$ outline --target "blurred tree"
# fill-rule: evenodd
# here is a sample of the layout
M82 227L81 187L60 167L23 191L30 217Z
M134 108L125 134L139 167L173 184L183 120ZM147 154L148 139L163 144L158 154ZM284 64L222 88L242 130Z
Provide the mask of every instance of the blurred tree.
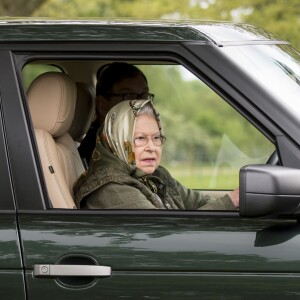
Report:
M212 3L206 10L207 17L213 19L228 21L232 21L249 23L267 30L288 41L299 50L300 48L300 41L299 37L300 29L300 0L289 0L288 2L285 0L233 0L229 1L223 0L214 0L212 1L191 1L195 3L211 2ZM190 17L194 18L198 16L197 11L199 11L199 5L196 5L190 12Z
M40 7L43 3L47 1L48 0L29 0L31 1L25 0L1 0L0 5L0 15L3 16L29 16Z

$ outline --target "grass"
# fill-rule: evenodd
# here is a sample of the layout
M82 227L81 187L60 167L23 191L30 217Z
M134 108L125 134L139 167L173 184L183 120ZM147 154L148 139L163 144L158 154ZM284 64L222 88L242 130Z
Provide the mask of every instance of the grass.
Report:
M167 168L171 175L175 178L182 184L188 188L198 189L202 189L207 190L207 189L220 190L231 190L237 188L239 184L239 169L235 169L227 167L220 168L216 171L214 167L205 166L200 168L194 167L189 167L181 165L175 166L168 166Z

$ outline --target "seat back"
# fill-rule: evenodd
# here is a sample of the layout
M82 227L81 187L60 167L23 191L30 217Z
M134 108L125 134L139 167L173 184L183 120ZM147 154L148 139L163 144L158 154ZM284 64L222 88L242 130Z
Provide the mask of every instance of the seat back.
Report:
M85 171L74 141L68 132L72 123L74 117L76 100L76 86L74 82L68 75L57 72L49 72L41 75L34 80L27 91L27 97L38 148L43 172L50 200L54 208L76 208L73 198L73 185L80 175Z
M95 117L95 89L90 85L86 83L80 82L76 82L77 92L76 104L75 113L69 132L71 136L76 142L80 143L89 129L92 122Z

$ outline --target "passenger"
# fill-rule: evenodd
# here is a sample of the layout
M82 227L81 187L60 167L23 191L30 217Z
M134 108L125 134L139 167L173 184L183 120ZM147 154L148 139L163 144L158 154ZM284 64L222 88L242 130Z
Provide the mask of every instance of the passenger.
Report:
M81 158L89 164L91 156L96 144L97 131L103 123L107 112L116 104L124 100L143 99L153 99L154 95L149 93L149 89L146 77L143 72L133 65L122 62L116 62L104 65L98 70L97 74L96 97L96 120L92 123L90 128L85 137L78 148Z
M186 188L173 178L167 170L160 165L162 147L166 139L163 134L158 114L151 100L132 100L122 102L114 106L109 112L106 117L103 130L99 132L97 143L89 170L80 177L74 188L75 201L78 208L99 209L175 209L192 210L196 209L215 210L235 210L239 205L238 189L218 199L214 198L199 191Z

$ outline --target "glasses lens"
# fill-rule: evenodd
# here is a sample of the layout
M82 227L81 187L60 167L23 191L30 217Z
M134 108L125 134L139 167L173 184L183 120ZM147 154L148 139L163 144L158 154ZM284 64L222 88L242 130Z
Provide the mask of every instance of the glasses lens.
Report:
M151 138L152 143L156 146L160 146L165 143L166 139L165 136L159 135L160 136L155 136ZM134 142L135 146L139 147L144 146L148 143L150 139L146 138L148 137L142 137L142 136L134 139Z

